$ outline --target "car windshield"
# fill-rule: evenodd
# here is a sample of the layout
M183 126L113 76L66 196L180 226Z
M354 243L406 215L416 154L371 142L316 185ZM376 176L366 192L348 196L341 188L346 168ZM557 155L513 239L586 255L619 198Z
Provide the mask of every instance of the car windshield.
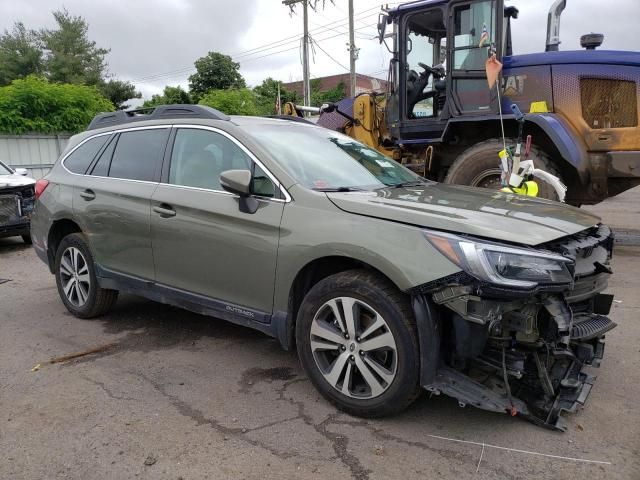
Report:
M276 158L284 169L299 182L308 188L318 190L370 190L387 186L397 186L422 182L426 180L377 151L358 142L347 136L328 129L297 124L269 125L254 129L249 133Z
M11 175L13 172L4 164L0 161L0 175Z

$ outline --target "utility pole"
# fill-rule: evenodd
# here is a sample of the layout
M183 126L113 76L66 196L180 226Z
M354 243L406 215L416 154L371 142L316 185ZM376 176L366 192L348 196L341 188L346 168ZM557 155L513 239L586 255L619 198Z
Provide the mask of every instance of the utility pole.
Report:
M349 34L350 38L349 42L350 66L350 97L355 97L356 93L356 61L358 54L355 44L354 17L354 13L353 0L349 0L348 15L349 13Z
M309 56L308 47L309 43L308 24L308 0L302 0L303 4L303 22L304 26L303 41L303 76L304 106L311 106L310 76L309 63Z
M309 44L308 23L308 0L283 0L282 3L286 6L288 6L293 9L294 4L303 3L303 20L304 28L302 52L303 66L303 90L304 106L310 106L311 102L310 80L308 46Z

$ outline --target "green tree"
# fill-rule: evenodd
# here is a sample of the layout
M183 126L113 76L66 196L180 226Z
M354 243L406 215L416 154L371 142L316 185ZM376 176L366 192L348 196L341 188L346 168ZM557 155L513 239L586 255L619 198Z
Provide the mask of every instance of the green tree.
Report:
M192 99L189 93L179 86L174 87L170 86L165 86L162 95L153 95L151 99L144 102L143 107L152 107L160 105L177 104L189 104L193 103Z
M10 32L5 29L4 34L0 36L0 85L7 85L15 79L22 78L32 74L41 74L43 70L43 52L39 43L38 34L31 30L27 30L22 22L16 22Z
M223 112L229 115L257 115L256 98L254 94L251 90L244 88L240 89L214 90L210 91L200 99L199 104L210 106Z
M103 95L105 97L111 101L116 109L121 110L128 108L125 102L131 99L137 98L141 98L142 94L136 90L135 85L127 81L123 81L114 79L110 79L109 81L101 81L98 86L98 88Z
M244 79L239 71L240 64L233 61L231 57L217 52L209 52L207 55L196 60L194 64L197 72L189 77L189 86L192 97L197 101L210 90L217 90L234 88L237 89L245 88L246 84Z
M320 91L320 79L312 79L310 83L311 89L311 104L314 106L319 106L325 103L337 102L345 97L345 86L343 82L340 82L337 86L332 89Z
M295 91L288 91L282 87L282 82L269 77L268 77L259 85L254 87L253 91L256 97L257 115L270 115L275 113L275 108L278 91L278 85L280 85L280 89L281 105L290 101L295 103L301 100Z
M88 35L88 23L80 16L74 16L64 9L52 12L57 25L56 29L42 29L39 34L42 44L47 52L45 59L45 67L48 79L54 82L98 85L104 77L106 70L105 56L110 50L97 47L96 42L89 40Z
M97 113L114 110L112 103L100 94L96 87L90 86L68 84L50 83L44 78L32 76L26 78L14 80L10 85L0 88L0 132L7 134L77 132L84 130L92 119Z

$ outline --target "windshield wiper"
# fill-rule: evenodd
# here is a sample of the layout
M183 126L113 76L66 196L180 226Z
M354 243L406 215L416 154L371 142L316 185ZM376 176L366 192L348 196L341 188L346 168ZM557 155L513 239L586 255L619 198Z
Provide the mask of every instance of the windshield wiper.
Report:
M314 191L325 192L347 192L366 191L365 189L357 187L342 186L340 187L335 187L317 188L313 188Z
M387 185L386 188L401 188L405 187L418 186L426 184L428 182L425 180L415 180L413 181L409 181L396 183Z

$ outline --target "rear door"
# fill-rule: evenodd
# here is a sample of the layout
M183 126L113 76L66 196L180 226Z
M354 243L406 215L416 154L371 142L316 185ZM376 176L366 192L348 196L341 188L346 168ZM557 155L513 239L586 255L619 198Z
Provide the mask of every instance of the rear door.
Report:
M167 152L162 182L152 196L152 238L157 282L184 292L207 297L214 307L233 311L260 321L272 308L277 251L281 218L285 201L275 180L257 161L249 151L226 132L207 127L176 127L171 151ZM220 173L230 169L251 169L254 175L253 191L260 205L255 213L242 213L239 208L239 197L222 190L219 181Z
M141 127L116 133L103 148L88 170L88 174L78 178L74 188L74 212L88 238L96 262L99 266L109 270L151 281L155 278L150 233L150 198L158 184L162 158L170 130L170 127Z

